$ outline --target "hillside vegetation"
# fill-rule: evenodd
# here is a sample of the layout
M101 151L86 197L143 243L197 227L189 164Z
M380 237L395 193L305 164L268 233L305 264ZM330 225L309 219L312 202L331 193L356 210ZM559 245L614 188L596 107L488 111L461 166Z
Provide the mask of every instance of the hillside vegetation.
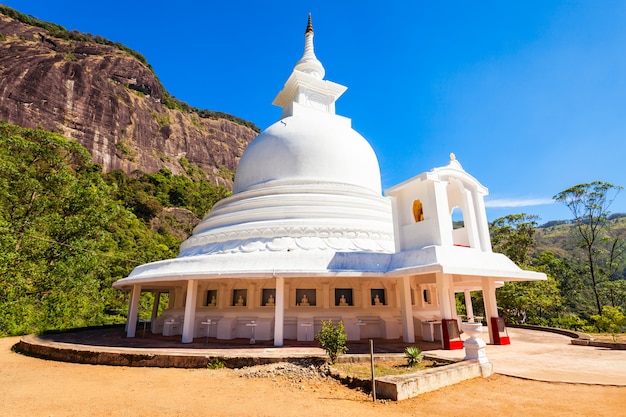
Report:
M601 204L591 204L586 216L580 216L578 223L574 220L554 222L537 228L536 217L524 213L497 219L490 224L494 250L504 253L522 267L543 272L548 275L548 281L508 283L497 291L498 303L502 315L511 323L544 325L593 332L620 333L626 331L626 214L610 214L607 209L611 202L607 200ZM588 234L583 238L580 232L588 233L591 229L595 237L590 240ZM611 186L618 192L620 187ZM600 182L585 185L605 184Z
M193 165L187 164L187 175L173 175L165 169L155 174L137 173L131 177L120 171L104 174L82 146L59 135L39 130L26 129L0 122L0 336L120 322L124 321L127 305L126 294L110 287L114 281L128 275L135 266L148 262L176 256L180 243L213 203L229 193L226 188L209 184Z

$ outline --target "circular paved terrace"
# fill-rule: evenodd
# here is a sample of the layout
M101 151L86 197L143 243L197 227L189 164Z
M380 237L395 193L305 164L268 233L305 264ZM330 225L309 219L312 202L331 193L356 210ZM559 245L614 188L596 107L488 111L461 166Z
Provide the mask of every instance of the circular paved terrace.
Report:
M188 344L182 344L179 336L166 337L161 335L154 335L148 330L138 329L136 338L126 338L122 326L45 334L41 336L28 335L21 339L19 349L27 354L52 359L86 363L133 366L205 367L209 362L219 359L229 366L237 366L305 359L323 361L326 353L313 342L303 342L287 341L283 347L274 347L271 341L258 341L251 346L248 339L224 340L198 338ZM488 345L486 349L487 357L493 365L494 372L499 374L541 381L626 386L626 350L612 350L608 348L572 345L570 337L543 331L515 328L508 328L511 345ZM439 342L433 343L419 340L414 344L407 344L397 340L384 340L376 339L374 343L376 357L403 355L404 348L409 345L418 346L428 355L452 359L464 359L464 350L442 350ZM369 356L369 341L348 342L349 352L343 357L347 360L357 360Z

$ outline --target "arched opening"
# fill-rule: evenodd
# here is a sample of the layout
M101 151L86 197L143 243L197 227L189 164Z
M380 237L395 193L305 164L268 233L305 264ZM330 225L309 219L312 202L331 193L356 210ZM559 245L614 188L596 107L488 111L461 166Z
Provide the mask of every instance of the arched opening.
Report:
M464 228L464 217L463 212L460 207L457 206L452 208L451 215L452 226L453 230L460 229Z
M454 246L470 247L468 233L465 227L465 223L464 214L460 207L453 207L451 214L451 219L453 231L452 232L453 242Z

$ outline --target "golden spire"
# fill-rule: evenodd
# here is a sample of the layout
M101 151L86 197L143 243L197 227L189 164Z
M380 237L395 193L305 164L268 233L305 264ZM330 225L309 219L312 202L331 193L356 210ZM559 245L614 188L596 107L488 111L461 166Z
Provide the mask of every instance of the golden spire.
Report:
M307 28L305 32L305 40L304 53L301 59L296 64L295 69L309 74L319 79L324 79L325 71L321 63L315 55L313 42L314 34L311 14L309 14L308 19Z

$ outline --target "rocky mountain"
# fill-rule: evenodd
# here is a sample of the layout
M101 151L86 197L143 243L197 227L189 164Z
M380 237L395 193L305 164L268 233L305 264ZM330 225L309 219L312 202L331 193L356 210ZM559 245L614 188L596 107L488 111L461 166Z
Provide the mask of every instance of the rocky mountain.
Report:
M69 32L60 26L33 19L0 5L0 119L23 127L43 129L59 133L70 139L76 140L90 152L95 162L102 165L105 172L120 169L128 173L138 170L153 173L164 167L176 174L185 172L180 162L197 165L217 184L232 187L233 172L246 145L256 136L258 130L252 124L228 115L194 109L171 98L143 57L119 44L75 32Z

